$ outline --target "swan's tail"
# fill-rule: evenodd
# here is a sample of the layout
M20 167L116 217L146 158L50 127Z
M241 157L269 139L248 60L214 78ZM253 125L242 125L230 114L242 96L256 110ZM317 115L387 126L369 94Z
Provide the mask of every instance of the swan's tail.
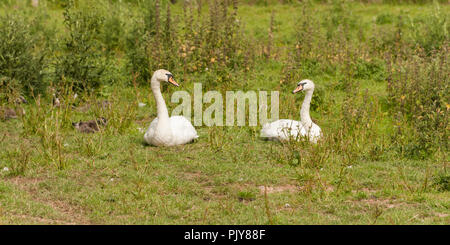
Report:
M262 128L260 133L260 137L270 137L270 128L271 128L269 123L265 123L267 124L264 124Z

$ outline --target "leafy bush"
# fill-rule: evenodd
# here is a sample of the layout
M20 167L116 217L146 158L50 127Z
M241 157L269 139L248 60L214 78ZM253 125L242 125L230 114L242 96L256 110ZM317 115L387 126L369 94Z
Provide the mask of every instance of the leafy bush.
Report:
M36 37L30 34L31 25L27 19L18 13L17 13L0 16L0 46L0 77L3 81L1 86L5 86L14 81L18 81L18 84L14 85L17 89L23 89L27 94L31 94L31 92L40 93L44 91L45 85L43 82L44 56L44 52L38 49L38 41Z
M450 175L448 174L440 174L434 178L433 185L440 191L450 191Z
M383 13L379 15L376 18L375 23L379 25L388 24L393 23L394 19L393 15L392 15L388 13Z
M435 10L429 15L420 18L416 18L410 21L408 27L411 33L414 43L420 45L428 54L433 50L440 49L445 43L449 41L450 27L448 23L449 14L441 11L438 4L436 5Z
M384 81L386 77L386 75L385 64L383 60L374 58L376 59L368 60L358 59L356 62L355 67L355 71L356 69L354 76L356 78L368 79L372 79L376 81Z
M182 76L188 73L195 73L199 72L214 73L216 82L211 81L205 86L212 86L225 84L232 85L233 75L232 70L240 70L249 69L251 52L246 41L242 35L242 31L237 18L237 1L233 1L233 13L228 13L228 2L212 1L209 7L209 17L201 15L199 10L202 6L192 3L186 3L183 9L184 13L184 19L173 19L170 10L170 4L163 5L158 1L148 0L146 3L144 15L136 17L134 27L130 32L127 41L127 47L126 51L129 62L129 70L133 73L140 73L140 83L144 83L149 80L154 70L159 69L163 67ZM194 10L199 13L195 17Z
M121 8L116 8L110 5L109 5L102 11L106 11L105 17L101 32L100 38L103 43L108 54L112 55L116 54L116 50L123 50L124 43L125 29L124 17L121 12Z
M428 156L437 149L438 146L447 151L449 146L450 129L449 118L450 106L448 103L450 100L450 87L448 83L450 77L448 71L449 46L446 44L442 52L434 52L430 57L426 56L426 51L418 48L417 55L408 60L400 61L391 73L388 80L388 100L396 117L397 125L399 125L397 133L394 137L402 151L413 157L423 158ZM405 125L411 127L410 129L404 129Z
M100 41L101 29L104 21L103 17L99 15L96 8L80 7L75 7L73 2L69 0L69 4L65 7L64 14L64 23L70 35L63 40L63 53L57 57L57 62L55 72L57 84L62 83L66 80L74 83L74 89L78 91L89 90L98 88L102 82L102 75L107 67L107 59L103 53L102 49L104 48Z

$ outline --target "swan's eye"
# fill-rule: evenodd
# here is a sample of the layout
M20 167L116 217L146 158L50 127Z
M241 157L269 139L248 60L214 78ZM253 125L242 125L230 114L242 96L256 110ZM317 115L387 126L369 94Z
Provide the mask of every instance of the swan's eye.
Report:
M178 87L179 85L179 84L175 82L174 77L172 74L168 73L166 74L168 77L167 82L168 82Z

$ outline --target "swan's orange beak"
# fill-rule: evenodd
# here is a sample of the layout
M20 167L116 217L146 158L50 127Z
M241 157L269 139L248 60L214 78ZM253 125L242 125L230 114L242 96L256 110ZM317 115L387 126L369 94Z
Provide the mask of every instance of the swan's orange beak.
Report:
M298 86L297 87L295 90L294 89L292 93L294 94L303 90L303 85L302 84Z
M168 81L172 84L178 87L180 85L176 82L175 81L173 78L174 77L169 77Z

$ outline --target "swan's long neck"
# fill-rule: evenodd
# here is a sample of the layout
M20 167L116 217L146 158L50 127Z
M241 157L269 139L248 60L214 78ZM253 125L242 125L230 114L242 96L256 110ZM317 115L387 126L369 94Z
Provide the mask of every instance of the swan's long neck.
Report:
M154 75L151 80L151 86L153 94L154 95L157 107L158 126L159 125L168 125L169 117L168 111L163 97L160 88L160 83L156 78Z
M300 112L301 120L302 125L308 129L312 126L312 121L310 115L310 105L312 97L313 91L314 90L308 90L306 93Z

